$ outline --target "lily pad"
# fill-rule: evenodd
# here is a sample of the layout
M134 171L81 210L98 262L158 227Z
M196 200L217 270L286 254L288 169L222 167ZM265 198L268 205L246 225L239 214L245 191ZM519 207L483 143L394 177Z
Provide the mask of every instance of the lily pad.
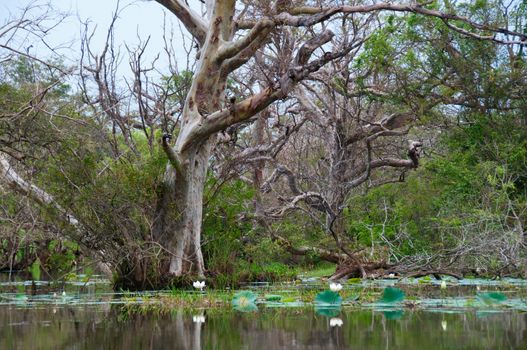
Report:
M503 293L497 292L487 292L485 293L478 293L477 296L478 299L486 304L492 304L501 303L507 300L507 298Z
M400 289L398 288L388 287L384 289L384 290L382 298L379 301L383 303L395 303L400 302L404 300L405 296L404 292Z
M246 312L250 312L255 311L258 309L255 303L257 298L256 294L251 291L240 291L235 294L231 302L234 309L239 311Z
M280 302L265 302L265 306L268 308L297 308L305 306L306 305L302 302L296 301L292 302L286 302L288 303Z
M314 301L316 305L325 306L340 306L342 303L342 298L338 293L328 290L327 290L317 294Z
M349 284L357 284L362 282L362 279L360 278L350 278L348 281Z
M297 301L298 300L294 297L284 297L286 298L282 298L281 301L285 303L293 303Z
M283 296L279 295L268 294L264 296L266 301L276 302L281 301L282 297Z
M340 307L330 307L320 306L316 306L315 309L316 314L330 318L335 317L339 315L341 310Z

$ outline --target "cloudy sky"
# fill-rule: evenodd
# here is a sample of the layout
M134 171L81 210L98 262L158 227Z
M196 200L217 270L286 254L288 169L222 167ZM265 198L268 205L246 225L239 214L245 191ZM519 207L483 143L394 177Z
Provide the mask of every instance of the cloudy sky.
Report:
M4 24L11 19L19 18L22 9L30 4L51 4L53 12L68 14L68 17L53 30L46 39L50 46L56 48L64 56L67 63L75 64L79 57L80 39L82 28L82 21L89 21L91 28L96 28L93 43L97 51L103 48L107 29L117 6L118 0L56 0L40 1L18 0L0 0L0 24ZM163 49L163 26L165 15L168 26L173 26L177 33L174 39L174 47L180 60L184 59L183 43L177 21L172 14L164 10L162 6L153 1L143 0L121 0L119 16L116 27L116 45L125 50L124 44L133 47L138 44L138 36L144 40L150 35L149 49L146 54L148 59L152 59ZM32 43L31 53L40 56L47 55L45 45ZM21 38L17 42L19 50L28 50L29 44ZM31 13L35 16L43 11L35 9ZM159 66L166 64L166 59L160 58ZM127 59L122 61L127 65Z

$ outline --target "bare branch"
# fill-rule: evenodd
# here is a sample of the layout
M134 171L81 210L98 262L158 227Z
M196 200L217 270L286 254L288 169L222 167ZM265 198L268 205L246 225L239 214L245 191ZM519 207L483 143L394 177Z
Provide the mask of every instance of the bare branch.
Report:
M194 11L186 4L180 0L155 0L176 15L180 21L184 24L186 28L197 41L202 45L204 44L207 33L208 24Z

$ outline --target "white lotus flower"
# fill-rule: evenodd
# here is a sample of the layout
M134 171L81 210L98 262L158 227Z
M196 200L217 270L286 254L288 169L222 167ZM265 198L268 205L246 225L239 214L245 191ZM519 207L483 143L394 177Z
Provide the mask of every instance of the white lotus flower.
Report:
M447 321L445 320L444 319L441 323L442 330L445 331L447 330Z
M193 287L200 290L201 291L202 291L204 287L205 289L205 281L197 281L193 282Z
M329 286L331 291L335 292L339 292L343 288L341 284L337 283L330 283L330 285Z
M203 315L194 315L193 318L193 322L196 323L204 323L205 321L205 316Z
M341 327L343 324L343 320L339 318L331 318L330 321L330 327Z
M446 281L444 280L442 280L440 287L442 290L446 289L447 287Z

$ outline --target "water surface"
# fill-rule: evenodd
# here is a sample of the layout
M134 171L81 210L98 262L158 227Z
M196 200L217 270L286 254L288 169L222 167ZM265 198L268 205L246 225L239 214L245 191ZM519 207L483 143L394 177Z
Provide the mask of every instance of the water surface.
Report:
M228 307L203 309L174 309L161 311L149 311L129 306L160 294L155 292L137 293L112 293L105 281L88 282L72 282L60 284L21 281L0 283L0 349L266 349L523 349L527 349L527 305L525 297L527 286L524 280L489 281L485 280L466 280L451 282L446 290L440 290L437 281L420 280L402 281L368 281L346 284L343 291L349 295L379 293L387 286L394 285L404 289L409 299L404 304L388 307L372 303L348 302L337 312L330 315L318 312L310 303L273 304L260 300L257 311L242 313ZM270 293L285 295L320 290L328 287L319 281L305 281L304 283L250 285L244 286L259 294ZM506 302L488 305L477 300L476 293L487 290L504 292L508 298Z
M370 310L343 309L339 317L330 318L318 315L311 308L291 309L263 309L256 313L240 313L229 310L175 310L166 314L157 314L153 312L129 314L119 305L98 305L100 306L46 307L23 308L14 306L0 306L0 349L269 349L467 349L527 349L527 314L514 311L483 313L472 311L460 313L445 313L425 311L408 311L389 313Z

